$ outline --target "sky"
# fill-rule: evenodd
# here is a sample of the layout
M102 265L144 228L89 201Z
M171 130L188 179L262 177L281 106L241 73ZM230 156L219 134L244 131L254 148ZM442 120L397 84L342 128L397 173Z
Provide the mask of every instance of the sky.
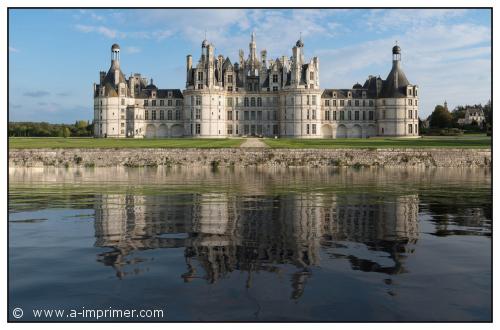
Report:
M110 47L115 42L121 45L121 68L126 76L136 72L152 79L159 88L184 88L186 55L191 54L195 64L201 55L201 43L205 36L216 48L215 53L230 57L232 62L237 61L239 49L243 49L247 58L251 33L255 31L258 53L266 48L268 59L291 55L293 44L302 36L306 61L316 56L320 59L320 88L350 88L357 82L363 84L370 74L386 79L392 64L391 50L396 41L402 49L402 67L409 81L419 86L420 116L427 117L437 104L447 101L450 110L459 105L485 103L491 98L491 17L488 9L244 9L30 9L9 9L9 121L43 121L55 123L71 123L77 120L93 120L93 83L99 81L99 71L108 71L110 64Z

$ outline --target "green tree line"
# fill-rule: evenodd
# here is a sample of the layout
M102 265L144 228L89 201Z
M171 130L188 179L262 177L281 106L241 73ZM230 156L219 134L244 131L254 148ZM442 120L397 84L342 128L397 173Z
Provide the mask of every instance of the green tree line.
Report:
M53 124L45 122L9 122L8 127L8 133L9 137L88 137L93 136L93 125L87 121L81 120L76 122L73 124Z
M431 115L427 119L429 122L429 130L430 132L438 130L450 130L450 129L474 132L484 132L491 131L492 125L492 108L491 101L489 101L485 104L465 105L456 106L451 112L442 105L437 105ZM481 110L484 112L485 119L483 123L473 122L468 125L462 125L458 123L459 119L465 118L465 113L467 108ZM421 133L426 133L425 131Z

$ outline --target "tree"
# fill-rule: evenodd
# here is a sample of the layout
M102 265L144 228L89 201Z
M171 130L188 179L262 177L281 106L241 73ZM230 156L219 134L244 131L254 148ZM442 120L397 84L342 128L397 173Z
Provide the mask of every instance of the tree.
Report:
M437 105L432 113L430 117L430 127L433 128L446 128L450 127L452 123L452 118L453 120L451 113L441 105Z
M484 105L483 109L485 117L486 126L488 127L492 127L492 119L493 121L492 115L492 111L491 100L490 100Z
M63 137L66 138L71 136L71 132L69 128L68 127L64 127L63 132Z

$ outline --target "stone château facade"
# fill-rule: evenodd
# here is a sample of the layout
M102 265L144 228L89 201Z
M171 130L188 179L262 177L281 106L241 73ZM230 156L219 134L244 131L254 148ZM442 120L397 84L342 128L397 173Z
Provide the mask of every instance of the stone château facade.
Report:
M392 69L386 79L370 75L363 85L357 83L350 89L321 89L319 81L319 60L316 56L306 62L304 55L304 44L301 38L292 49L292 57L285 56L268 60L266 50L262 50L258 57L255 37L252 33L248 57L240 50L239 61L233 63L222 55L215 56L215 47L206 40L202 41L201 56L196 65L191 55L186 56L186 84L184 92L178 89L160 89L139 74L133 74L127 80L120 68L120 47L115 43L111 49L111 66L108 72L101 71L99 84L94 84L94 124L96 137L128 137L132 138L177 137L187 136L208 138L244 136L270 136L308 138L331 138L385 136L418 137L418 86L410 84L401 68L401 48L397 45L392 48L393 62Z

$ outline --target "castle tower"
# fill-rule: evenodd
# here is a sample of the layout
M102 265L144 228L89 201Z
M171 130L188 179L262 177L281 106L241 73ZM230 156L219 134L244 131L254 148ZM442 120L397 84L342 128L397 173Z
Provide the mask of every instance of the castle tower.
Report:
M396 44L392 49L392 69L383 84L379 98L377 101L378 135L385 136L418 136L418 87L410 83L403 72L401 64L401 47Z

